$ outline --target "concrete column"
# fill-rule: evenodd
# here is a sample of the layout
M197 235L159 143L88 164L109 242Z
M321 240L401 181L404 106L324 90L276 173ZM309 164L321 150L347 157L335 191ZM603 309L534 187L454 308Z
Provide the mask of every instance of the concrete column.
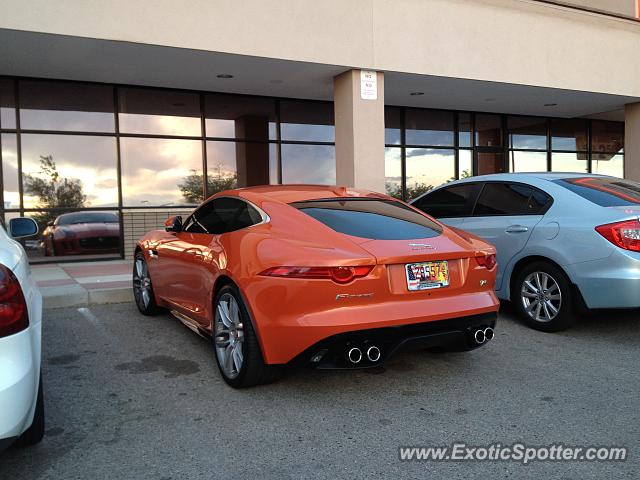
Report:
M624 177L629 180L640 181L640 103L625 105L625 143L624 148L625 154Z
M385 189L384 126L384 76L382 72L376 73L377 99L363 99L361 92L361 71L355 69L343 73L334 78L334 98L336 157L336 177L338 185L367 189L384 193Z

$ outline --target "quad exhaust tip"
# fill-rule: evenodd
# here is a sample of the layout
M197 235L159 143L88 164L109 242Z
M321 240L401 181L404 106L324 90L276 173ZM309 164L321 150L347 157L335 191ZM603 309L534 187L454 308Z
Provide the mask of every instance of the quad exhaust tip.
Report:
M380 349L376 346L372 346L367 349L367 350L366 354L369 361L373 362L377 362L380 358L381 357L381 353Z
M350 362L354 364L357 364L362 360L363 356L362 352L359 348L355 347L353 347L348 351L347 356Z

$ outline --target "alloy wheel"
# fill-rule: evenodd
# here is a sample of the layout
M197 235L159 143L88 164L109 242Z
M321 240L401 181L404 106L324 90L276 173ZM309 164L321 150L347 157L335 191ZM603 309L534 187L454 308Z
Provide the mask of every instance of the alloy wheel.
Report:
M134 292L136 300L141 309L146 309L150 306L152 292L151 285L151 280L148 273L148 269L145 260L138 257L135 261L135 265L133 279Z
M222 370L227 378L232 379L236 378L239 374L243 366L244 356L243 346L244 342L244 329L242 321L240 317L239 305L233 295L226 293L219 298L216 308L215 319L215 334L214 339L217 358Z
M537 271L530 274L525 278L521 288L521 298L524 309L527 315L534 320L538 322L549 322L556 318L560 312L562 305L562 293L559 284L552 276L545 272L541 271Z

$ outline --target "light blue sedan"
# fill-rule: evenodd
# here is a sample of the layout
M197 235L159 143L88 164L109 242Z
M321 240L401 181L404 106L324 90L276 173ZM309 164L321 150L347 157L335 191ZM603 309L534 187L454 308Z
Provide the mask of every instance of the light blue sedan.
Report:
M557 331L567 328L575 322L577 308L640 308L640 183L612 177L580 173L513 173L480 176L451 182L429 192L411 202L416 207L446 224L474 234L496 245L499 270L496 287L498 298L511 301L530 326L543 331Z

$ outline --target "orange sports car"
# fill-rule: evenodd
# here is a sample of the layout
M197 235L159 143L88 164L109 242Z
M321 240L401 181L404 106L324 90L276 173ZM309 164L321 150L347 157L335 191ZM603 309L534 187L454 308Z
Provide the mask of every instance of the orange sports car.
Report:
M137 306L143 314L151 315L167 309L194 331L211 338L223 379L232 387L244 387L271 381L279 365L298 364L321 368L355 368L379 365L400 349L436 347L468 351L492 339L499 304L494 292L496 269L495 248L475 236L445 226L420 211L389 196L358 189L308 185L278 185L247 188L221 192L208 199L183 221L179 216L168 219L165 230L152 231L139 240L135 253L133 284Z

